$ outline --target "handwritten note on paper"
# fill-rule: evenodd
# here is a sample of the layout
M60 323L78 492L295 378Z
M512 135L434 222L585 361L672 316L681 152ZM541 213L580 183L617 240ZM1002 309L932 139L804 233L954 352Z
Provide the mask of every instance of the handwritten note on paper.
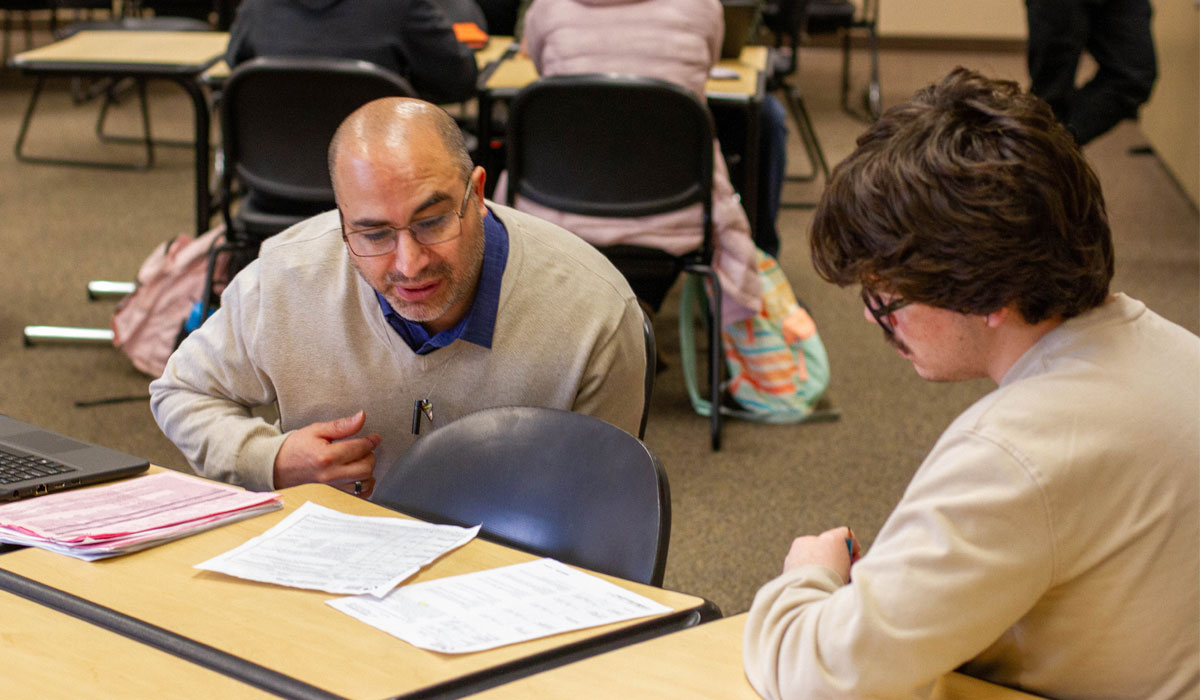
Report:
M423 566L474 538L480 529L433 524L387 516L359 516L342 513L307 501L276 526L236 548L195 566L199 569L214 571L245 579L294 587L321 590L332 593L384 595Z
M569 631L668 612L671 608L551 559L540 560L424 582L399 588L382 599L361 596L326 601L334 608L420 648L446 653L464 653L488 649Z

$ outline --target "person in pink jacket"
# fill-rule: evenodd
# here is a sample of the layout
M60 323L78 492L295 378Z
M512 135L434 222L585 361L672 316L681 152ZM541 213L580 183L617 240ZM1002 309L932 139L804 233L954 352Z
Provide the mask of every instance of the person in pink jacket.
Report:
M535 0L524 17L523 45L542 76L588 73L621 73L661 79L683 86L703 100L708 72L719 58L724 31L723 11L719 0ZM719 146L714 139L713 211L714 215L714 259L723 292L723 322L727 324L754 316L761 309L761 288L748 219L731 184ZM636 218L607 218L567 214L519 198L515 207L557 224L597 246L634 245L658 248L676 256L698 248L702 240L700 204L675 212Z

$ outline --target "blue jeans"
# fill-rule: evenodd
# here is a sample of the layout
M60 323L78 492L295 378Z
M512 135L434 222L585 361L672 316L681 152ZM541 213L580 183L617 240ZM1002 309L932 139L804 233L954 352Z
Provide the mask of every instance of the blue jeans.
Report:
M778 257L780 241L777 229L777 219L780 207L781 191L785 178L788 131L787 122L788 116L785 107L774 95L767 94L760 110L760 133L758 179L758 208L757 225L753 237L756 246L773 257Z

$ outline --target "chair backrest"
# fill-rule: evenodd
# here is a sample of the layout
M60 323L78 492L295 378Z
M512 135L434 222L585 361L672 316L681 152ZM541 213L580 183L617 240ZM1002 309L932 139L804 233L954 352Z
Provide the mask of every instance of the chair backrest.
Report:
M711 260L712 234L713 123L706 106L690 91L666 81L627 74L554 75L531 83L518 94L511 105L508 124L507 167L509 178L507 201L515 203L518 196L563 212L604 217L634 217L673 211L698 202L702 204L704 240L699 253L704 260Z
M416 94L405 79L371 63L351 59L299 57L260 57L238 65L230 74L221 96L221 121L225 168L222 180L223 210L229 230L235 231L230 202L234 175L255 194L269 198L273 205L271 213L294 216L298 220L335 204L327 163L327 148L337 127L354 110L372 100L390 96L412 96Z
M874 24L878 4L872 0L863 0L859 4L848 0L811 0L805 29L810 35L834 33L854 27L866 27Z
M671 508L667 478L659 460L635 437L599 419L586 415L548 408L500 407L480 410L442 426L422 437L387 471L374 488L373 501L431 522L467 525L482 524L481 536L519 549L630 580L661 586L669 540Z

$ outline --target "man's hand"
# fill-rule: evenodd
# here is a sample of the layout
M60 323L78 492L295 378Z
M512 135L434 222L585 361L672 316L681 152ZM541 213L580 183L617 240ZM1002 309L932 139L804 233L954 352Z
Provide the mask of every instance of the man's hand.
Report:
M858 541L848 527L839 527L824 532L819 535L799 537L794 540L783 566L784 571L802 566L811 565L824 566L837 572L845 582L849 582L851 565L859 558L861 551Z
M315 423L289 433L276 456L273 471L275 489L313 482L333 485L352 493L356 491L355 484L360 481L361 487L357 494L365 498L372 492L374 484L373 471L375 460L374 450L380 443L381 439L378 433L360 437L353 437L365 425L365 412L361 411L353 415L327 422Z

